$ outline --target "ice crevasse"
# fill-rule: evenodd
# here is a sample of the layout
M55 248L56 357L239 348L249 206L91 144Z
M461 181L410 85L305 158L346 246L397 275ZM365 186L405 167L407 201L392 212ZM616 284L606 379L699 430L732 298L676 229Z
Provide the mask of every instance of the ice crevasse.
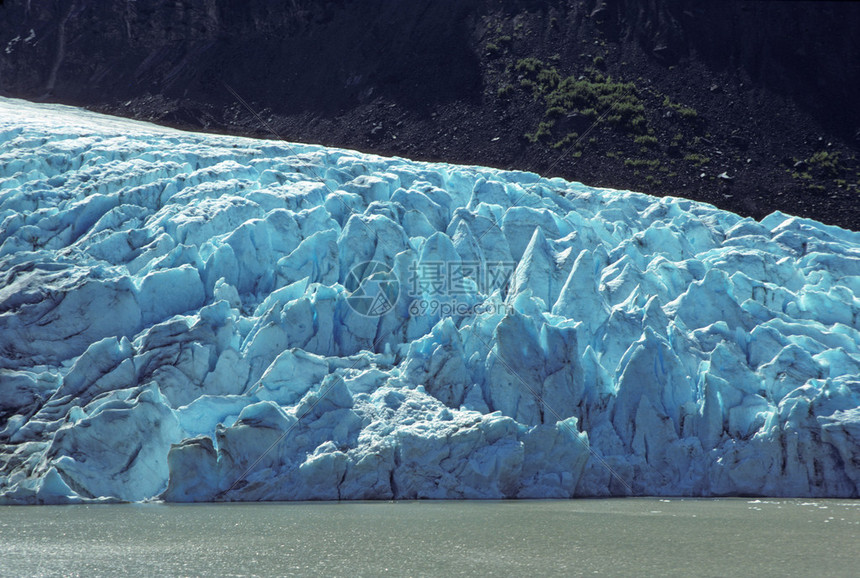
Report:
M776 212L759 222L688 200L596 188L525 172L416 162L318 146L188 133L62 107L2 99L0 103L0 504L162 500L167 501L562 497L644 495L860 496L860 234Z

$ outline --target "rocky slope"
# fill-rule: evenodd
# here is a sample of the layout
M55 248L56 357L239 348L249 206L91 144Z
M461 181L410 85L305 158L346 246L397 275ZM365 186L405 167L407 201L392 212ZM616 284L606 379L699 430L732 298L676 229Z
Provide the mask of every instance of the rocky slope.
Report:
M860 221L857 154L860 111L856 96L860 74L860 6L852 3L808 2L722 2L603 0L420 0L411 2L295 0L277 5L261 1L170 2L159 0L114 3L8 0L0 5L0 91L6 95L65 102L178 126L317 142L415 158L536 170L593 184L690 197L758 218L776 209L855 229ZM238 102L228 86L246 99L259 118Z

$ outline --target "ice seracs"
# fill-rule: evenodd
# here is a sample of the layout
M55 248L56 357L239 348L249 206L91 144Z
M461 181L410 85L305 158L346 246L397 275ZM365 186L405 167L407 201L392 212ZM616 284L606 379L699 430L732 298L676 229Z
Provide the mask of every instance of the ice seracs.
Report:
M643 494L705 496L743 494L858 497L860 487L860 234L776 213L759 222L690 201L599 189L531 174L475 167L420 163L324 147L186 133L67 108L0 99L0 503L141 501L570 497Z

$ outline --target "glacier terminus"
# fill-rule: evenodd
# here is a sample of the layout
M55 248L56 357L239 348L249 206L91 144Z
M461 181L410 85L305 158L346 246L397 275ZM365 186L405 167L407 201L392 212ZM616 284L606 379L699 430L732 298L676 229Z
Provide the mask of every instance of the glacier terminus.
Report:
M595 188L531 173L390 158L319 146L184 132L61 106L0 99L0 504L52 504L150 500L187 501L544 498L645 495L706 496L746 495L860 497L860 233L774 212L760 222L688 200Z

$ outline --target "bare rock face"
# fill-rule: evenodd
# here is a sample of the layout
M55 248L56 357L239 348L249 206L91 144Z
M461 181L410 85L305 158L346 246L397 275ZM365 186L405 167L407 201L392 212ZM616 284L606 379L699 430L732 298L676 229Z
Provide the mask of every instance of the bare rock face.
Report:
M0 64L2 90L17 96L81 99L90 104L107 104L149 92L171 98L197 98L205 102L230 101L216 83L231 81L273 110L293 113L297 107L331 106L336 111L382 90L425 107L437 98L468 98L470 91L480 90L482 70L476 48L482 18L492 15L507 17L552 13L565 36L576 37L588 19L615 42L634 40L657 59L671 65L691 56L718 68L744 69L752 78L779 91L792 94L811 107L838 106L851 117L855 129L860 119L851 96L860 77L858 7L839 3L723 2L717 3L616 0L576 2L547 1L465 2L423 0L396 7L381 1L295 1L290 3L143 0L123 3L5 1L0 7L0 37L5 54Z
M860 75L860 4L844 2L613 0L419 0L397 4L381 0L199 1L144 0L120 2L5 0L0 6L0 95L86 106L105 112L187 128L316 142L414 158L533 170L603 186L663 194L668 190L758 219L778 209L852 229L858 221L860 101L856 98ZM546 116L551 107L523 88L518 63L535 58L556 69L561 78L602 76L630 84L645 108L647 127L631 135L604 120L591 130L597 115L582 114L591 104L557 118ZM796 163L827 152L829 164L796 171ZM567 151L566 135L580 134L592 130L575 151ZM530 138L542 123L555 123L550 135ZM683 122L675 105L695 119Z
M267 2L176 2L145 0L131 3L56 2L50 3L9 2L0 7L3 14L0 38L9 42L18 34L23 39L10 43L0 71L4 90L17 96L45 97L91 104L113 104L148 93L218 105L233 100L221 83L232 83L254 100L282 113L306 110L336 111L353 106L384 89L389 95L425 105L439 99L466 98L480 83L480 71L470 48L469 14L474 2L414 2L402 7L383 2L293 2L275 5Z

